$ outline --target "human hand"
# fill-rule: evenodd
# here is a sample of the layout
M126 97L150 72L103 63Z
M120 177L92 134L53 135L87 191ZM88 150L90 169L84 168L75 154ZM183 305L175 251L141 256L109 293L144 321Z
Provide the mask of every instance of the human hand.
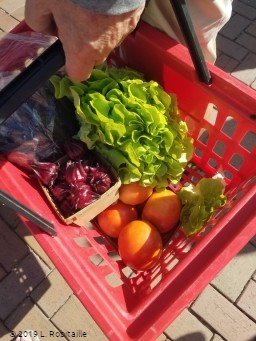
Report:
M62 43L65 54L66 62L65 68L67 73L72 80L82 81L89 77L94 66L101 64L104 62L112 50L122 42L128 34L134 30L144 9L144 5L130 12L118 15L107 15L89 11L79 6L74 4L69 0L26 0L25 11L25 19L27 24L35 31L51 34L58 32L58 36Z

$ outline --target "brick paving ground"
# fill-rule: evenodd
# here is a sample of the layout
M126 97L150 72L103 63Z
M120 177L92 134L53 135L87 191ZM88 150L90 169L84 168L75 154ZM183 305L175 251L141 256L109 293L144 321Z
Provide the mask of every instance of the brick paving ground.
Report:
M11 339L9 335L11 330L20 330L31 329L43 331L47 336L50 331L73 330L84 328L87 333L87 337L78 340L106 340L105 336L75 296L56 268L37 242L12 211L0 205L0 340L7 341ZM256 339L256 237L254 237L234 259L224 268L199 296L165 331L157 340L190 341L252 341ZM253 89L256 89L256 0L234 0L232 18L220 33L217 39L218 57L216 65ZM10 31L23 18L24 0L0 0L0 31ZM51 340L74 340L74 338L51 337Z

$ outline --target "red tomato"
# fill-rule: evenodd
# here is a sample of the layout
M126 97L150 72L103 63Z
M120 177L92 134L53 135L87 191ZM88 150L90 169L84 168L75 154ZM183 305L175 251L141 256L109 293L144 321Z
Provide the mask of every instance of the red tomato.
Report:
M102 231L110 237L117 238L122 228L130 222L138 218L138 214L136 208L133 206L124 204L124 203L118 200L118 201L107 208L98 215L97 218L98 223Z
M150 222L156 226L161 233L165 233L170 231L178 225L180 217L182 206L181 202L177 194L170 190L166 189L159 192L155 192L150 196L145 205L142 212L142 218Z
M123 202L127 204L133 205L137 205L142 203L147 200L150 195L152 194L153 190L153 188L149 186L143 187L145 186L140 185L139 182L132 182L134 183L126 184L122 184L119 190L119 199Z
M149 269L155 266L161 255L163 247L162 240L161 236L158 230L151 224L145 221L139 220L135 220L126 225L121 231L118 238L118 250L121 257L124 263L133 269L139 271L144 271Z

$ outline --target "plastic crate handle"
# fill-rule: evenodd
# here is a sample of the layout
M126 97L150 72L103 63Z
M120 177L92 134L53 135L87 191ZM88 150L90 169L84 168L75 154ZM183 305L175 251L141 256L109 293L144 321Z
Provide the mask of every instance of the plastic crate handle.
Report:
M211 84L212 80L210 73L207 67L205 59L200 45L189 13L186 4L185 0L170 0L171 5L173 9L180 27L180 28L185 40L196 71L199 79L201 81L208 85Z
M56 72L65 65L65 54L60 40L57 40L48 48L9 83L0 91L0 125L32 95L37 91L40 87L45 82Z
M2 190L0 190L0 205L1 203L9 207L19 214L25 217L34 223L41 229L47 233L52 236L57 236L57 232L54 227L53 223L50 222L46 219L45 219L38 214L34 212L18 201Z

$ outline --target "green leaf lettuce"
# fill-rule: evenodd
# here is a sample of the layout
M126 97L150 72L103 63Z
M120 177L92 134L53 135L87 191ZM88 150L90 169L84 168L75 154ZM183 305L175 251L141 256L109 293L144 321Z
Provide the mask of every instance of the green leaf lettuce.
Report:
M217 178L202 178L197 184L196 186L190 184L186 187L184 187L177 193L181 200L183 207L181 213L181 229L189 236L197 233L212 216L217 209L224 205L226 201L226 197L224 194L225 184L221 179Z
M187 162L191 159L193 151L193 141L188 135L186 124L180 119L175 96L167 94L156 81L146 81L141 74L130 69L118 69L102 67L94 69L89 80L82 82L74 82L66 76L62 77L55 75L50 79L55 88L55 94L56 98L68 97L74 104L80 127L77 137L86 143L90 149L95 149L115 167L123 183L138 181L145 186L149 185L158 188L165 188L169 181L175 182L179 181Z

